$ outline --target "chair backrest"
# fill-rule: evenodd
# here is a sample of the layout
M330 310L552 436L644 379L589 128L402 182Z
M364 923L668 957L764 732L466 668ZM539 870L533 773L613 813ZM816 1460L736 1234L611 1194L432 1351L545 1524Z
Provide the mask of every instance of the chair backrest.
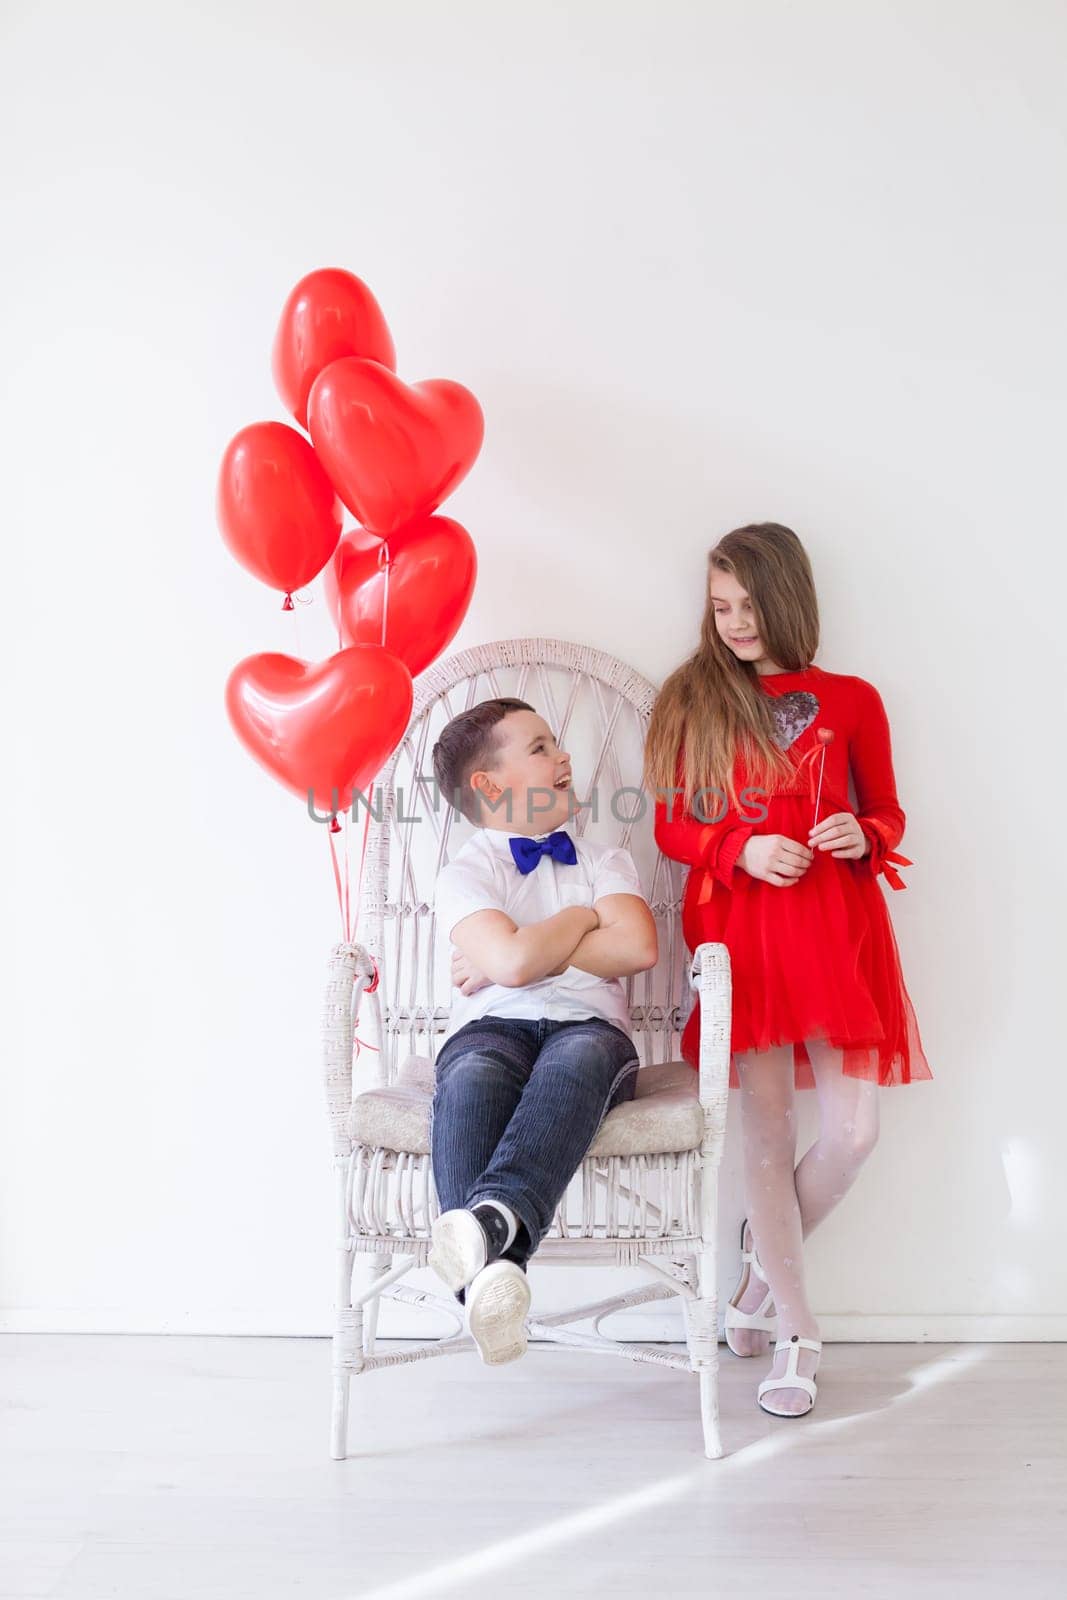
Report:
M519 639L480 645L435 662L419 676L409 729L369 797L371 802L358 938L378 964L383 1033L379 1071L391 1083L399 1064L411 1053L433 1058L450 1017L450 944L436 930L435 887L437 873L471 835L472 825L453 811L433 780L432 749L444 725L461 711L494 696L526 699L545 719L571 757L578 797L597 802L582 807L567 826L580 836L630 849L659 930L660 959L656 968L625 980L635 1042L643 1065L679 1058L680 1033L692 1004L679 913L684 872L679 865L662 856L653 837L653 797L640 789L643 747L656 690L650 682L614 656L556 639ZM357 805L356 839L363 837L364 814Z

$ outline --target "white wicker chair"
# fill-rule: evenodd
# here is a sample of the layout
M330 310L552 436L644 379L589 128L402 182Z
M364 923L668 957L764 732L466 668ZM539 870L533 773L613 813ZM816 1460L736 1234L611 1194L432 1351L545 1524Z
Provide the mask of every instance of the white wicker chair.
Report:
M474 1348L454 1297L415 1289L398 1281L427 1260L430 1224L439 1211L430 1166L428 1123L436 1050L450 1013L449 943L435 938L434 887L437 871L471 832L435 789L430 752L441 726L460 711L491 696L512 694L535 705L572 756L578 795L597 791L600 816L582 808L569 828L631 849L660 932L659 966L626 980L634 1036L642 1062L635 1099L607 1115L533 1262L621 1265L642 1269L654 1282L592 1303L529 1319L530 1355L557 1346L611 1354L698 1374L705 1454L719 1458L716 1260L717 1183L726 1127L731 1002L729 956L722 944L703 944L688 963L678 918L684 870L661 855L653 838L651 797L641 795L641 754L656 689L624 663L599 651L552 639L520 639L471 648L431 665L419 678L410 726L372 795L359 935L366 943L341 943L332 950L324 1015L325 1076L337 1183L338 1250L331 1455L342 1460L347 1453L350 1376ZM611 1339L598 1331L601 1320L616 1310L676 1296L684 1299L688 1351ZM456 1332L395 1353L375 1353L377 1310L382 1294L412 1306L431 1307L455 1320ZM695 999L703 1010L699 1075L680 1059L680 1032ZM377 1050L360 1053L353 1083L353 1019L366 1040L368 1006ZM369 1270L354 1283L355 1260L362 1255ZM358 810L355 838L362 837L364 813ZM591 1321L591 1333L572 1328Z

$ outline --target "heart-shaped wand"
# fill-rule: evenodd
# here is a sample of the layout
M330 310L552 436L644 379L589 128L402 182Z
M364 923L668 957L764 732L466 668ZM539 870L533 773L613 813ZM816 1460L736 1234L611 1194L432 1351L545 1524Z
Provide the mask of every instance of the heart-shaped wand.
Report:
M821 747L819 776L815 802L813 829L818 823L818 814L826 752L826 747L834 741L834 730L827 728L816 729L816 739Z

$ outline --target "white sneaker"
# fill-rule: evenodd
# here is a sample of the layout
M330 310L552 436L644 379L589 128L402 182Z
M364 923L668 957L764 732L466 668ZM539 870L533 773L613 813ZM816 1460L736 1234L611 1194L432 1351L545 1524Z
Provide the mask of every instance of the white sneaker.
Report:
M520 1358L527 1350L526 1318L531 1301L531 1293L526 1273L515 1263L508 1260L497 1260L478 1273L467 1288L465 1302L467 1326L484 1364L499 1365Z
M472 1211L467 1209L454 1209L441 1213L431 1226L432 1244L426 1262L450 1289L456 1291L468 1285L487 1265L488 1253L488 1242L485 1231Z

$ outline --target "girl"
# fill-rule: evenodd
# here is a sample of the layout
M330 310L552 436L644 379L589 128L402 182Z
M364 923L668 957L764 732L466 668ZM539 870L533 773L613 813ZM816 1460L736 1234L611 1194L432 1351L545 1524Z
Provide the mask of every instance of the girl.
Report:
M663 853L690 866L681 916L686 946L719 941L729 949L733 989L730 1085L742 1089L743 1167L748 1216L742 1226L742 1275L725 1315L726 1341L738 1356L764 1353L776 1308L780 1327L772 1369L757 1391L758 1404L773 1415L801 1415L814 1405L821 1340L805 1291L802 1241L844 1196L876 1141L879 1127L878 1086L931 1078L878 876L903 889L894 865L912 865L895 851L906 820L895 793L889 724L878 690L862 679L813 666L819 639L818 606L809 558L794 532L773 522L730 531L710 552L706 605L698 650L666 680L652 712L643 782L656 793L655 836ZM820 1135L796 1167L794 1090L816 1088ZM700 1016L696 1006L683 1030L682 1054L693 1067L698 1064Z

